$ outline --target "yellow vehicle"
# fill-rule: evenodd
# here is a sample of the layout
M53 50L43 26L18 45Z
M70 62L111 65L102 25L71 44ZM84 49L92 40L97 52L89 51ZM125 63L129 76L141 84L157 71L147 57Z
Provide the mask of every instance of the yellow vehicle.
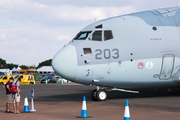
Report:
M21 80L20 84L33 84L34 82L34 75L19 75L14 78L16 81L19 79Z
M5 76L1 76L0 79L0 85L4 85L8 82L11 77L14 77L14 75L3 75Z

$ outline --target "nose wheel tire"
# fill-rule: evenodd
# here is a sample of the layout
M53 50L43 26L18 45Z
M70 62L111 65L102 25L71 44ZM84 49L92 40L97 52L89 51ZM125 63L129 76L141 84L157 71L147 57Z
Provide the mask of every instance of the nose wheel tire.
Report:
M98 101L97 96L96 98L97 90L98 89L96 89L92 91L91 96L92 100L97 101Z
M107 92L106 94L105 90L99 90L96 95L96 98L100 101L105 101L107 98Z
M101 89L97 91L97 89L96 89L92 91L91 96L92 100L97 101L105 101L107 98L107 94L105 90L101 90Z

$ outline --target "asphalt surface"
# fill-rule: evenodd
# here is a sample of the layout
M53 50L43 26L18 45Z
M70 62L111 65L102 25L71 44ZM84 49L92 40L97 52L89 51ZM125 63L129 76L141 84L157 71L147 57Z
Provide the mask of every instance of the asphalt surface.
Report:
M10 113L5 113L5 106L6 100L5 91L1 85L0 88L0 120L8 119L17 120L65 120L80 119L103 120L118 120L116 119L123 120L124 118L124 112L125 102L127 98L130 103L129 105L131 120L169 120L176 119L176 120L180 119L180 89L157 89L159 90L153 89L143 90L138 94L133 93L113 92L107 92L109 98L105 101L97 102L92 101L91 97L91 91L96 88L92 86L87 86L75 84L62 84L64 85L56 84L50 84L46 85L20 85L21 93L20 112L23 112L24 108L24 97L26 93L29 100L29 109L31 109L30 90L32 88L35 90L34 107L37 111L32 113L22 113L18 114ZM88 115L91 118L78 118L81 116L83 96L86 96L87 110ZM13 111L12 104L10 110Z

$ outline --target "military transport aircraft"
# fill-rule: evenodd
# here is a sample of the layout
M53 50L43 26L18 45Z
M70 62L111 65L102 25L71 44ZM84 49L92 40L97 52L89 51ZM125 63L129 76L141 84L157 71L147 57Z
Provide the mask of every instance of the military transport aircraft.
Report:
M72 41L61 49L54 57L52 61L53 69L61 76L71 81L87 85L96 85L97 89L93 90L91 95L93 100L97 100L102 101L107 99L107 95L106 90L116 90L120 91L138 93L138 89L149 88L172 87L180 87L180 5L175 7L163 8L118 16L106 19L95 22L82 29Z

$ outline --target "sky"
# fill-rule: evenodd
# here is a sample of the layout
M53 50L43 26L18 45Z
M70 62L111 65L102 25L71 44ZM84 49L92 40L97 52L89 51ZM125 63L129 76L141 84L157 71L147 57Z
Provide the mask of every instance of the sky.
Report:
M29 66L35 64L37 67L40 62L53 58L56 53L65 45L69 43L79 31L88 25L96 21L107 18L125 14L148 10L164 7L172 7L180 4L180 0L0 0L0 58L4 59L8 63L23 65L27 65Z

